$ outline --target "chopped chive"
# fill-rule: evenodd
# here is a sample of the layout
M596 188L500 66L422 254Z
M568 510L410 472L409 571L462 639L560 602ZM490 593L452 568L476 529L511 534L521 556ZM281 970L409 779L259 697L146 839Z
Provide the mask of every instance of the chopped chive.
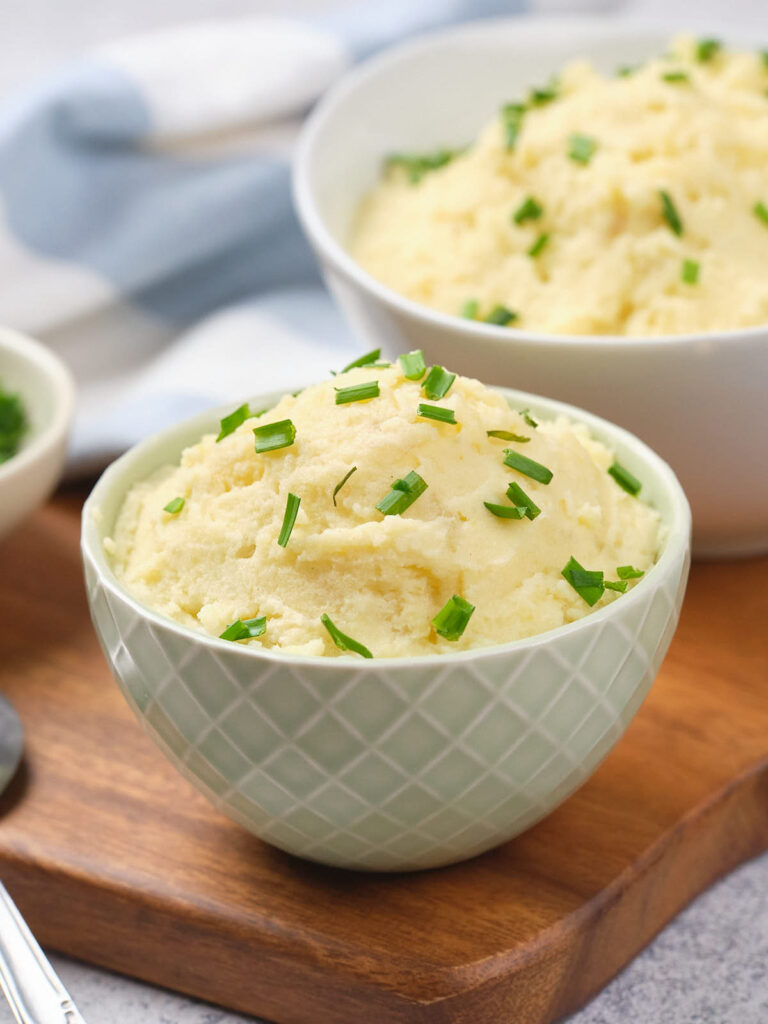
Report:
M670 228L677 236L681 236L683 232L683 226L682 221L674 204L668 192L664 190L659 190L659 194L662 206L662 215Z
M321 616L321 620L336 647L342 651L350 651L359 654L365 658L372 659L373 655L369 649L362 644L345 634L336 627L328 615L324 613Z
M258 427L253 430L255 441L255 449L257 453L265 453L291 446L295 442L296 430L294 425L290 418Z
M515 224L521 224L529 220L536 220L540 218L544 212L543 207L533 196L528 196L512 214L512 219Z
M455 379L456 375L448 372L442 366L436 365L431 367L422 385L422 388L426 397L431 400L438 400L444 397L450 389Z
M423 377L426 371L426 366L423 354L421 350L415 350L409 353L398 356L405 378L414 381L419 380Z
M433 619L432 623L437 633L444 638L450 641L458 641L463 634L475 609L473 605L458 595L453 595Z
M624 490L632 496L636 496L640 493L642 486L641 482L631 473L617 462L615 460L608 470L608 472Z
M376 509L384 515L399 515L408 509L427 488L428 486L421 476L414 471L410 471L405 478L394 480L392 488L384 498L376 505Z
M242 423L252 415L247 402L228 415L221 419L220 424L220 432L216 439L216 444L234 432Z
M449 424L456 424L455 413L453 409L441 407L424 403L420 403L418 406L417 416Z
M371 381L350 386L343 388L335 388L335 405L347 404L371 399L380 396L379 381Z
M764 68L768 69L768 50L764 50L760 52L760 57Z
M681 70L674 70L672 71L666 72L661 75L662 80L668 83L687 83L690 81L688 72Z
M282 526L277 543L284 548L286 547L292 532L295 523L301 500L296 494L289 493L287 500Z
M718 39L709 38L700 40L696 48L696 57L699 62L705 63L713 59L722 48L722 44Z
M505 326L517 319L517 313L502 305L496 305L485 318L485 322L491 324L499 326Z
M169 501L164 507L164 511L172 515L178 514L183 508L185 504L185 499L182 497L177 497Z
M505 455L504 464L543 484L549 484L553 476L553 472L541 464L511 449L505 449Z
M618 566L616 572L620 579L625 580L641 578L645 575L644 571L637 569L630 565Z
M553 101L558 98L559 92L559 88L557 82L553 81L547 86L532 89L529 94L529 103L533 106L539 106Z
M475 299L468 299L463 305L460 312L461 317L468 319L476 319L479 312L479 302Z
M603 572L585 570L572 555L561 573L566 580L591 607L598 602L603 595L604 589Z
M342 369L338 374L343 374L355 368L367 366L377 362L381 354L381 349L377 348L359 357L351 362Z
M593 138L579 134L572 134L569 138L569 145L568 156L572 161L586 165L590 162L598 147L597 141Z
M537 506L516 482L511 482L507 489L507 495L515 506L524 508L526 517L532 521L541 513L541 509Z
M699 262L685 258L683 261L681 269L681 278L684 283L692 285L698 282L700 267Z
M533 244L527 251L528 257L535 258L540 254L546 246L550 237L549 233L542 233L537 238Z
M266 616L243 620L237 619L226 628L219 638L224 640L233 641L255 638L264 634L266 630Z
M486 432L487 436L513 442L522 443L530 442L530 438L507 431L503 430L487 430Z
M604 580L603 583L604 589L625 593L628 587L628 581L622 580L614 581Z
M442 168L464 152L464 148L454 149L442 148L430 153L421 154L395 153L389 156L386 161L386 167L400 167L406 172L409 182L414 185L418 184L426 173Z
M527 409L520 410L519 413L523 418L527 425L532 426L530 427L535 428L538 426L538 422L531 417L529 409L525 408Z
M26 411L19 395L7 392L0 385L0 464L6 462L18 452L22 441L29 428L29 423Z
M334 507L337 507L336 497L342 488L358 468L354 465L344 476L334 489L332 497Z
M514 149L522 127L523 119L526 108L524 104L518 103L508 103L501 107L501 115L505 136L506 148L510 151Z
M759 200L753 205L753 213L768 227L768 207L763 201Z
M637 72L639 66L624 65L617 68L616 73L617 77L629 77Z
M502 505L485 501L484 506L495 516L499 518L520 520L527 515L527 507L511 505Z

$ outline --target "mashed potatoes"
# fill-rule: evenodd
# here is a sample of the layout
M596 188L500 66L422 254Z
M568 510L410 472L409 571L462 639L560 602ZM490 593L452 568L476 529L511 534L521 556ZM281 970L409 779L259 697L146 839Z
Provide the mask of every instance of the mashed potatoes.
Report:
M659 544L658 515L609 476L613 455L581 426L562 419L533 426L532 417L510 409L503 396L472 379L456 378L442 399L428 400L422 379L407 380L400 365L356 368L281 401L267 413L248 419L219 442L213 433L183 452L180 465L165 467L131 489L119 516L114 536L106 542L117 575L138 599L181 623L219 637L232 622L266 618L264 633L246 643L309 655L339 655L321 615L376 656L433 654L494 644L536 634L588 614L591 605L560 573L573 555L587 570L601 570L613 581L618 567L630 564L642 571L654 562ZM457 641L442 637L431 621L456 594L475 608ZM255 452L255 427L264 446L269 425L287 420L294 426L295 441L273 451ZM510 482L522 489L531 518L502 519L483 503L509 509L522 503L506 496ZM336 405L336 390L378 380L378 397ZM454 411L456 425L418 415L420 403ZM298 513L284 547L286 514L290 493L301 499ZM383 515L376 506L406 493L402 513ZM401 492L392 484L414 472L427 486ZM504 464L506 450L527 457L523 472ZM490 437L487 431L503 431L528 441ZM526 474L545 475L553 475L546 484ZM282 441L290 442L291 429L282 427ZM621 599L609 590L599 600Z
M393 159L383 181L362 205L350 241L351 253L371 274L405 296L446 313L468 315L539 332L647 336L743 327L768 323L768 62L762 52L728 52L714 43L682 39L666 55L624 75L605 77L584 61L568 65L554 86L533 92L523 105L508 104L464 153Z

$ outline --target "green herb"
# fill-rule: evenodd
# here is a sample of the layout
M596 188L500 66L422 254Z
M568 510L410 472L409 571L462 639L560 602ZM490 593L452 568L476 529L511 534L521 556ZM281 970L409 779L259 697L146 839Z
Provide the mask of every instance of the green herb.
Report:
M768 50L764 50L760 52L760 57L764 68L768 69Z
M345 366L339 373L343 374L355 368L369 366L377 362L381 354L381 349L379 348L362 355Z
M25 409L19 396L15 394L6 393L0 386L0 464L4 463L18 452L22 440L28 429L28 421Z
M332 495L334 508L337 506L336 497L342 488L357 469L357 467L353 466L335 487Z
M616 572L620 579L625 580L640 578L644 576L644 571L635 568L630 565L618 566Z
M290 446L294 443L296 434L295 426L290 419L286 419L258 427L253 430L255 441L255 449L257 453L264 453Z
M698 282L700 267L699 262L685 258L683 261L681 271L681 278L684 283L693 285Z
M484 506L494 515L500 518L519 520L526 516L527 511L527 507L516 506L512 505L502 505L485 501Z
M511 449L505 449L505 455L504 464L543 484L549 484L553 476L553 472L541 464Z
M342 651L350 651L359 654L365 658L372 659L373 655L369 649L362 644L345 634L336 627L328 615L324 613L321 616L321 620L336 647Z
M562 575L573 588L585 600L588 605L592 606L598 602L603 595L604 589L603 572L585 570L572 555L568 562L562 571Z
M399 515L408 509L427 488L426 482L414 471L410 471L405 478L395 480L389 493L376 505L376 509L384 515Z
M530 441L530 438L507 431L501 430L486 430L486 436L519 443L525 443Z
M266 630L266 616L243 620L237 619L226 628L219 638L224 640L233 641L255 638L264 634Z
M456 374L451 374L439 365L434 365L429 371L422 385L422 388L426 397L431 400L438 400L444 397L450 389L455 379Z
M532 521L541 513L541 509L536 505L517 483L511 482L507 489L507 495L516 507L524 508L526 517Z
M533 244L527 251L527 254L532 258L537 257L543 250L546 246L550 237L549 233L541 233Z
M431 171L439 169L445 166L458 156L464 152L464 148L456 149L441 148L431 153L420 154L396 153L388 157L386 163L387 167L400 167L406 172L409 182L414 185L419 183L424 175Z
M485 318L485 322L491 324L499 326L505 326L517 319L517 313L501 305L496 305Z
M640 66L633 66L625 65L617 68L616 73L617 77L628 77L636 73Z
M164 506L163 510L171 515L176 515L181 512L185 504L185 499L182 497L176 497L170 501Z
M589 164L597 149L597 141L593 138L579 134L572 134L569 138L569 146L568 155L572 161L585 165Z
M690 81L688 72L681 70L675 70L673 71L666 72L661 75L662 80L668 83L687 83Z
M615 461L610 467L608 472L624 490L632 496L636 496L640 493L642 486L641 482L632 474L617 462Z
M433 619L432 624L439 635L450 641L458 641L463 634L475 609L473 605L458 595L453 595Z
M512 215L512 219L515 224L521 224L529 220L536 220L540 218L544 212L543 207L534 197L530 196L526 198Z
M559 92L559 87L557 81L552 81L548 86L535 88L530 91L529 96L529 103L533 106L538 106L546 104L553 101L558 98Z
M523 119L526 109L525 105L520 103L507 103L501 109L501 115L505 136L506 146L509 151L514 149L520 132L522 128Z
M538 426L538 422L533 419L530 414L529 409L525 408L527 409L520 410L519 413L523 418L527 425L532 426L530 427L535 428Z
M613 581L605 580L603 582L604 589L625 593L628 586L628 581L624 580Z
M479 312L479 302L475 299L469 299L462 306L460 314L463 318L470 319L476 319Z
M763 201L759 200L753 205L753 213L768 227L768 207Z
M455 413L453 409L446 408L424 403L419 403L417 414L420 417L426 418L445 423L452 424L456 424Z
M426 366L423 354L421 350L416 350L399 356L399 361L406 379L414 381L419 380L423 377L426 371Z
M300 504L301 499L293 493L289 493L287 500L282 526L277 543L284 548L286 547L292 532L296 519Z
M700 40L696 49L696 57L699 62L705 63L711 60L718 54L722 47L722 43L718 39L709 38Z
M683 232L683 226L682 221L674 204L668 192L660 189L659 194L662 206L662 215L671 229L677 236L681 236Z
M378 381L371 381L350 386L343 388L335 388L335 405L347 404L371 399L379 396L380 392Z
M245 403L229 415L221 419L220 424L220 432L216 439L216 444L234 432L245 420L251 417L251 414L248 403Z

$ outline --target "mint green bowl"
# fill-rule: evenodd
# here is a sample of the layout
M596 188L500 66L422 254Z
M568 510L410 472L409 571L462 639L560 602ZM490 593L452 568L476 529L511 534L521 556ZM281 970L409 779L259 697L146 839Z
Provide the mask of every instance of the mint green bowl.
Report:
M668 533L658 562L630 592L587 617L529 639L451 655L371 659L302 657L244 647L191 631L138 602L115 578L103 549L128 489L162 464L177 460L182 449L217 427L223 410L211 410L145 441L117 460L101 477L83 509L82 549L92 618L110 668L140 722L177 768L222 811L268 843L301 857L346 868L387 871L436 867L474 856L513 837L549 813L587 779L622 734L650 688L676 628L689 566L690 513L685 496L671 469L642 442L621 429L576 408L502 388L513 407L528 407L542 420L562 413L586 424L644 484L643 495L660 513ZM275 394L256 399L259 408L278 401Z

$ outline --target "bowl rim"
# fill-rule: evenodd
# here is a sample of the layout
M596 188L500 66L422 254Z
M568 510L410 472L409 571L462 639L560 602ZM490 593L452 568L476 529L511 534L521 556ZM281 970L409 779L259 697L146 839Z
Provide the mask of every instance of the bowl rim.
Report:
M83 507L81 525L81 549L83 558L95 571L102 586L153 625L170 631L184 640L201 644L215 652L227 651L231 656L251 658L276 667L310 667L336 671L375 672L381 667L406 669L430 666L439 671L441 666L536 649L558 638L586 628L594 628L630 605L642 600L649 585L658 583L668 575L678 561L684 563L690 550L691 514L686 496L672 469L656 452L629 431L572 405L509 388L497 387L506 399L540 412L542 408L552 417L564 415L587 426L591 433L606 434L613 441L632 449L645 464L653 469L670 500L671 507L666 535L659 559L628 593L581 618L527 638L455 652L398 657L374 657L370 659L344 654L334 657L299 654L229 642L181 624L148 606L132 595L113 573L101 540L97 509L112 490L123 486L123 478L136 463L178 434L179 456L184 446L180 436L199 428L200 436L215 429L219 419L231 411L233 403L211 408L181 421L135 445L106 468L94 486ZM280 391L260 395L251 399L257 407L265 402L275 404L286 392Z
M0 487L15 476L25 472L29 467L43 457L66 437L72 420L75 401L75 385L72 375L61 359L39 341L17 330L0 325L0 354L4 351L11 352L25 362L40 376L44 377L51 386L54 398L54 408L51 422L37 433L33 432L29 442L4 463L0 464Z
M368 81L391 72L399 63L458 40L471 45L474 40L506 32L544 41L552 31L571 33L581 40L591 37L630 39L639 32L671 37L684 31L673 23L665 24L655 19L627 18L609 19L592 15L580 17L547 17L523 20L519 16L480 19L421 34L390 47L358 64L327 91L308 117L300 132L292 166L292 188L294 205L303 229L314 246L338 273L383 304L426 325L452 331L473 340L482 338L490 342L508 343L523 347L586 346L626 348L641 345L646 348L678 346L689 347L721 340L725 343L764 344L768 333L768 322L756 326L674 334L644 336L608 334L555 334L487 324L438 311L404 296L378 280L358 263L330 231L316 201L312 180L313 159L327 123L333 119L340 105ZM720 23L698 26L698 34L728 39L746 46L748 36Z

